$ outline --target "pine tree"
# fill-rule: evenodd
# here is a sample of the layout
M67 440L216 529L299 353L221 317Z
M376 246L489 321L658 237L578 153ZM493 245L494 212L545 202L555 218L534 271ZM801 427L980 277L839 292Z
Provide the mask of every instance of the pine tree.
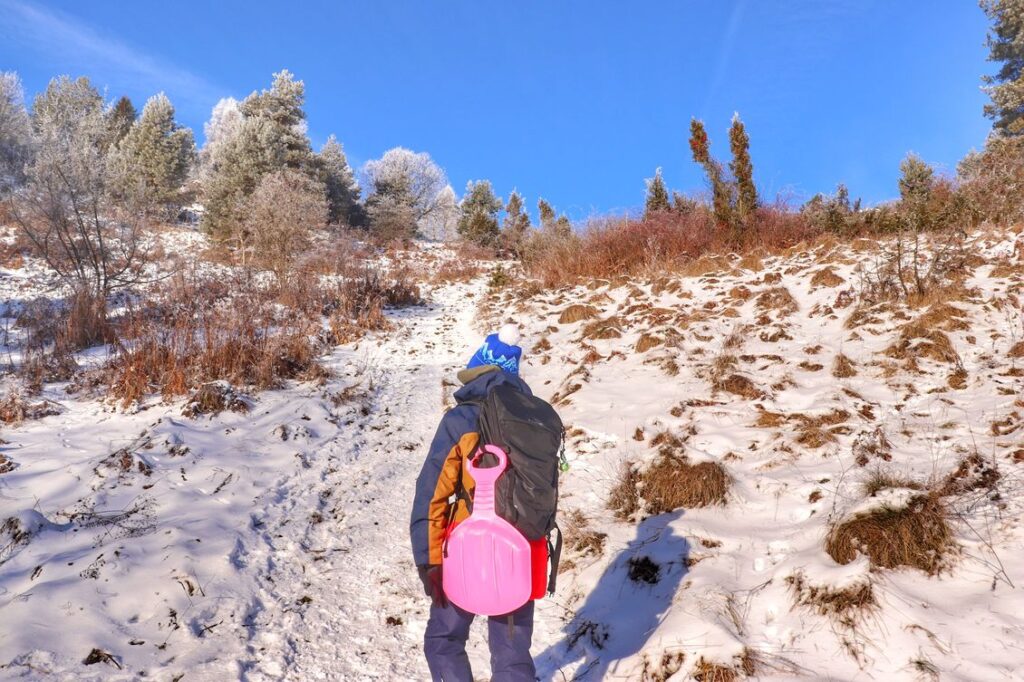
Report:
M680 214L686 214L691 212L697 208L697 202L694 200L677 191L673 191L672 196L672 210Z
M690 125L691 135L689 142L694 161L703 167L712 189L712 207L716 220L721 227L733 227L733 216L731 196L731 188L725 179L721 165L710 155L710 142L703 124L700 120L693 118Z
M369 195L366 201L366 208L370 230L378 240L409 239L427 230L435 220L447 182L444 172L427 153L418 153L399 147L387 151L380 159L368 161L363 170L368 182Z
M732 158L730 169L737 186L736 209L736 216L740 224L744 224L750 219L757 207L758 201L756 188L753 177L752 163L749 151L749 138L737 112L733 117L729 132L729 136Z
M360 195L360 188L348 163L342 146L332 134L317 156L324 185L326 189L330 223L338 225L358 226L362 224L362 207L359 203Z
M494 194L491 184L487 179L475 182L471 181L467 184L466 192L461 204L461 214L457 227L458 232L464 239L484 247L493 247L497 245L500 233L497 215L503 206L503 202Z
M993 24L986 40L990 51L989 60L1001 63L1001 67L995 75L982 77L991 101L984 109L985 115L994 120L994 129L1001 134L1015 136L1024 135L1024 0L981 0L981 6Z
M931 199L934 186L934 172L931 167L915 154L909 153L900 164L901 176L898 181L898 186L901 198L901 209L915 230L922 230L927 228L928 216L928 204Z
M23 182L25 178L24 168L30 157L32 134L32 124L24 103L24 96L20 80L14 72L0 72L0 197Z
M554 208L544 198L538 199L538 209L541 226L541 230L545 233L558 238L567 238L572 235L572 228L569 219L564 215L556 215Z
M524 210L524 202L519 192L513 191L510 195L505 207L505 216L502 224L501 239L504 248L516 257L521 258L524 252L530 229L530 217Z
M146 206L155 205L172 211L180 204L180 191L185 181L195 154L192 130L175 123L173 106L164 93L159 93L148 100L139 119L133 123L128 132L110 153L113 190L124 197L140 189Z
M135 122L137 118L137 112L131 100L126 96L121 96L107 114L110 131L110 145L113 146L120 142L128 133Z
M271 89L250 94L239 106L242 119L232 134L220 142L209 159L203 190L204 215L202 226L216 238L225 240L235 234L243 216L245 200L251 195L264 175L287 168L304 172L316 179L318 168L306 131L303 82L295 80L290 72L285 70L275 74Z
M647 190L645 205L644 216L648 217L654 213L670 210L669 196L663 180L660 166L656 171L654 178L646 180Z

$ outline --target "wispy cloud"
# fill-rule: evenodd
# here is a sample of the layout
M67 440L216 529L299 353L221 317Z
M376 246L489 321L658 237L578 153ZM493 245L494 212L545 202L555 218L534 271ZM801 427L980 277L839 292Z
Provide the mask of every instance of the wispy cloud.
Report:
M21 47L62 65L73 64L75 72L90 76L113 87L152 93L167 91L178 106L197 114L207 110L225 93L199 75L160 60L109 35L105 35L76 18L60 12L21 0L0 0L0 41Z

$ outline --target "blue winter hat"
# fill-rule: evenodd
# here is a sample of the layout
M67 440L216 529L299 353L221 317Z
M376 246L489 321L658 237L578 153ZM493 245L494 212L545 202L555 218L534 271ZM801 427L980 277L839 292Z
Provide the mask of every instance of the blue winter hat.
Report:
M522 349L517 345L520 338L519 330L515 325L505 324L498 333L488 335L483 344L472 357L467 365L467 369L487 365L494 365L499 367L508 374L517 375L522 354Z

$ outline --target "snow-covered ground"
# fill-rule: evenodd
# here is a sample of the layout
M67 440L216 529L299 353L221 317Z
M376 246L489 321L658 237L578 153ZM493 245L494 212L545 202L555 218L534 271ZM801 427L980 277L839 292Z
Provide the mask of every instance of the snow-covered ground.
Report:
M324 363L335 373L324 385L298 384L252 396L250 411L191 418L155 397L131 414L47 388L61 414L3 429L0 500L0 678L76 679L427 680L420 648L428 607L411 561L407 530L413 484L459 368L495 321L510 317L524 326L524 376L539 395L552 398L570 429L569 470L563 477L562 520L576 512L606 538L596 551L567 550L557 595L540 602L533 648L542 680L689 679L705 663L740 668L747 659L760 679L911 680L1010 680L1024 667L1024 532L1021 528L1024 437L1021 360L1006 356L1024 334L1024 235L982 235L987 262L976 266L956 307L964 323L933 320L953 342L960 365L920 358L914 366L885 354L907 322L927 309L879 308L848 326L856 301L857 267L874 253L835 245L760 260L720 259L700 275L608 282L530 295L515 287L489 294L484 279L427 290L428 305L390 313L395 329L331 351ZM859 484L878 466L923 485L939 480L974 450L999 466L998 500L985 495L951 501L960 556L937 578L912 570L872 570L864 559L839 567L822 549L828 525L868 506ZM618 520L606 505L624 462L649 463L657 451L651 440L665 430L679 436L689 460L719 462L732 478L726 505ZM790 577L837 588L870 582L879 604L851 626L797 603ZM748 378L758 397L713 389L708 368L721 355L735 356L730 371ZM583 338L590 320L558 322L566 307L592 304L599 319L615 316L618 338ZM469 652L478 677L487 677L486 628L475 627ZM888 446L860 467L857 448L881 429ZM645 556L656 568L651 580L632 580L630 567ZM855 376L833 377L832 362L840 352L854 362ZM836 415L809 437L809 419ZM895 505L902 491L884 493Z

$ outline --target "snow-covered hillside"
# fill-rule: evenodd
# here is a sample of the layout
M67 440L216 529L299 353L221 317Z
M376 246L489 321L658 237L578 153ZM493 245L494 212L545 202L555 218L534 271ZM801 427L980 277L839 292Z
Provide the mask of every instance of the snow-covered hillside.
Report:
M595 282L549 292L524 281L488 291L487 279L425 287L426 305L388 313L395 328L331 350L325 360L332 378L239 397L248 410L203 414L155 395L129 414L105 402L69 396L58 383L44 389L59 413L3 428L0 451L0 678L228 680L232 679L427 680L420 649L428 609L408 548L407 523L414 481L459 369L495 322L509 318L523 327L524 376L538 394L554 401L569 429L569 470L563 477L561 516L570 541L557 595L540 603L533 649L543 680L919 679L1012 680L1024 663L1024 531L1020 527L1024 465L1024 235L1009 233L976 235L979 256L961 285L913 309L899 302L864 307L859 296L862 274L878 257L873 243L828 244L783 255L702 259L688 274ZM873 568L863 555L841 566L824 551L830 528L877 508L900 512L928 490L937 490L952 534L948 556L936 557L936 571ZM725 484L723 503L670 509L671 494L654 494L665 460L709 472L701 481ZM469 652L478 676L487 678L486 628L476 623Z

